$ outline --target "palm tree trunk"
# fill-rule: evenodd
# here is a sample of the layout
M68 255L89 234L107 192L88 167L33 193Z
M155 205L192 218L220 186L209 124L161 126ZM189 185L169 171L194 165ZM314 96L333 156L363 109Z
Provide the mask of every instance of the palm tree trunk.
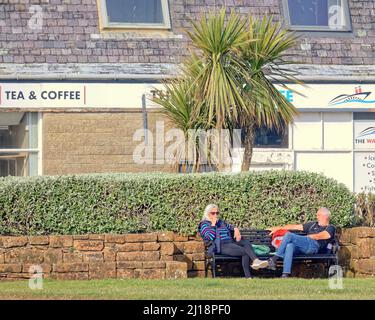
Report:
M218 158L216 159L217 165L217 170L218 172L222 172L223 170L223 161L222 163L223 148L222 144L223 144L222 140L222 136L221 132L222 128L222 125L219 124L219 121L216 127L216 134L219 135L214 138L218 139L214 142L217 143L217 148L216 153L214 156Z
M244 154L241 169L242 172L246 172L249 171L252 157L253 155L253 147L255 135L255 130L254 126L251 125L243 128L245 134L244 141Z

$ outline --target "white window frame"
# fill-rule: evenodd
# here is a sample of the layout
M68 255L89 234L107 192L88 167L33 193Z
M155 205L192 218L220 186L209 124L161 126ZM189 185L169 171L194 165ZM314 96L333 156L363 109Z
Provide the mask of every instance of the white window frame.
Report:
M38 112L37 132L38 138L38 147L36 148L0 148L0 155L7 154L27 153L28 155L31 154L37 154L38 159L37 174L38 175L42 175L42 169L43 171L42 162L42 113ZM27 126L31 126L31 120L29 114L31 112L25 112L27 115ZM29 135L31 134L30 130L27 134ZM28 171L30 171L29 169L28 167Z
M324 26L302 25L293 25L291 22L288 0L282 0L283 9L284 13L284 16L287 26L290 30L301 31L313 31L336 32L347 32L352 31L349 6L348 0L341 0L344 11L345 18L346 24L344 27L339 29L331 28L328 26Z
M171 21L170 16L169 5L168 0L161 0L162 7L163 19L164 23L160 24L156 23L114 23L109 22L108 17L107 11L106 0L99 0L99 8L101 15L103 28L108 28L108 29L112 28L117 29L171 29Z

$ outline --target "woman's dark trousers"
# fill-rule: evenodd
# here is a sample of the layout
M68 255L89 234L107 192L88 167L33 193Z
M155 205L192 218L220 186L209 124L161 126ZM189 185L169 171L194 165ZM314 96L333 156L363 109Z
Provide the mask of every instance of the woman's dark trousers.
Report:
M226 241L222 241L221 244L221 254L232 256L241 256L242 258L242 265L244 272L246 278L251 277L250 268L250 258L253 262L257 257L249 241L247 240L242 239L242 240L238 242Z

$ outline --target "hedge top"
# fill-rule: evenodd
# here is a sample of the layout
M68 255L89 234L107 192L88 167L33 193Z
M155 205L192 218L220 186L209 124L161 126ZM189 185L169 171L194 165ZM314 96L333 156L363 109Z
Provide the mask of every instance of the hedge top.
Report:
M10 177L0 179L0 234L5 235L81 234L144 232L167 230L188 234L194 234L205 207L209 203L219 204L222 218L241 228L263 228L275 225L303 222L313 219L318 208L324 206L332 211L332 223L340 227L352 225L355 219L354 212L355 197L344 185L322 175L313 173L289 171L266 171L257 173L228 174L222 173L192 174L167 174L163 173L141 174L103 174L31 177L26 178Z

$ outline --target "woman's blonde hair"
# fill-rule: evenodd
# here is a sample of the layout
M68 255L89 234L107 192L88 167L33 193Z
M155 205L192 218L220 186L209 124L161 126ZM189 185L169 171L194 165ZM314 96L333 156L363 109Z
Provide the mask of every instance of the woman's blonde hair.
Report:
M215 204L210 204L208 205L207 205L204 211L203 215L202 220L210 220L209 217L209 215L213 208L214 209L219 209L217 205Z

